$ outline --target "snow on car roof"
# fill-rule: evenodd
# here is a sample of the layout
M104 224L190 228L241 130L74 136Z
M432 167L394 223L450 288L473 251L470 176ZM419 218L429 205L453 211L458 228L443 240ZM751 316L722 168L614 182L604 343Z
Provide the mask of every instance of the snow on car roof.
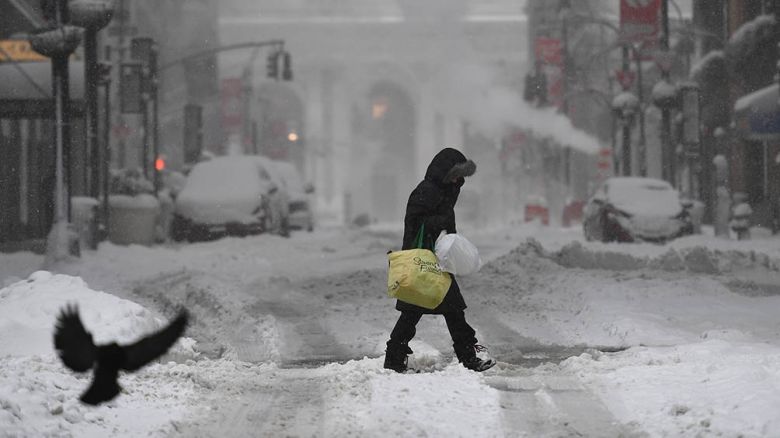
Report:
M668 182L652 178L630 177L618 177L608 179L605 184L607 199L617 208L633 215L650 216L674 216L680 212L682 208L678 193Z
M212 195L221 196L228 194L236 195L242 193L249 192L248 196L254 196L260 185L260 176L256 163L244 156L221 156L196 164L188 176L185 188L186 192L197 191L202 196L208 197Z

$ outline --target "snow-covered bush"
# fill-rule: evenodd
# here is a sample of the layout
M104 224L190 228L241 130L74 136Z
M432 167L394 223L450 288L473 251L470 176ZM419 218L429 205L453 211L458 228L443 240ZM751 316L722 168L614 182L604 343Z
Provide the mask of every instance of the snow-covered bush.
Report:
M150 194L154 192L154 184L145 177L141 169L135 168L133 169L121 169L111 170L110 189L111 194L134 196L141 194Z

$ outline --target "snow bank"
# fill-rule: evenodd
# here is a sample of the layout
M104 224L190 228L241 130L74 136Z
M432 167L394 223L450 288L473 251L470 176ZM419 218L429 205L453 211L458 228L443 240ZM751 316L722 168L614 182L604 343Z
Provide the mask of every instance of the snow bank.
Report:
M45 271L39 271L34 273L26 280L15 283L0 291L0 355L45 355L54 353L52 335L57 315L67 303L78 304L83 324L91 332L96 343L102 343L115 340L120 343L131 342L143 334L154 330L162 325L162 321L154 317L152 313L137 304L106 293L90 290L81 278L64 275L55 275Z
M113 401L95 408L80 404L78 398L90 383L91 373L75 374L66 369L54 352L52 335L57 315L67 303L78 304L82 321L97 343L116 341L122 343L131 342L167 323L137 304L100 291L90 290L81 278L38 271L25 280L14 283L0 290L0 426L0 436L90 436L101 437L111 435L138 436L158 433L162 435L172 432L171 420L182 416L188 411L181 403L195 390L196 383L168 378L163 370L169 365L152 364L137 373L119 376L124 392ZM195 358L192 339L184 338L173 347L172 356Z
M668 347L636 347L624 352L615 354L586 354L563 361L562 368L578 375L582 382L593 389L619 421L639 425L640 429L652 436L727 436L760 437L780 436L780 390L780 350L777 346L736 340L706 339L701 342ZM726 338L734 339L735 335L726 333Z

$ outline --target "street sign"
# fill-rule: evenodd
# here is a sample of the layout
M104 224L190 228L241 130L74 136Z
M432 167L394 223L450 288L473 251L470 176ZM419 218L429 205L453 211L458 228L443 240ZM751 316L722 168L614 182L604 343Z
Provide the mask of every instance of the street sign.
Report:
M133 113L138 114L143 112L144 108L142 97L142 65L135 63L125 63L120 66L120 108L122 113Z
M535 55L537 60L547 64L558 65L562 65L563 61L563 56L562 43L560 39L540 36L536 38L535 47Z
M547 100L561 109L563 102L563 46L560 38L540 37L536 37L535 46L535 54L536 60L542 64L542 70L547 79Z
M623 42L632 44L638 47L642 51L651 50L658 45L661 20L660 18L661 4L662 0L620 0L620 38Z
M14 61L21 62L28 62L33 61L37 62L48 61L48 58L34 51L28 40L0 40L0 62Z

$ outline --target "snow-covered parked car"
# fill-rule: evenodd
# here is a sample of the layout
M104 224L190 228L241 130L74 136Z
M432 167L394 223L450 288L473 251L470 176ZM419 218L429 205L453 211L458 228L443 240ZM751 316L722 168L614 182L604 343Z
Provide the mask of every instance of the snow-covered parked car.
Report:
M287 161L273 160L272 165L273 169L282 183L288 195L289 201L289 213L288 222L290 229L313 231L314 225L314 215L310 198L310 194L314 192L314 187L309 183L304 183L298 171L293 164Z
M192 169L187 176L186 182L176 198L174 218L171 231L173 240L205 240L230 235L240 236L265 232L275 232L282 235L288 235L287 221L289 212L288 197L281 183L273 178L266 160L256 156L222 156L198 163Z
M692 234L693 228L689 213L680 199L679 194L668 182L659 179L632 177L614 177L606 180L597 190L587 203L584 212L583 229L586 240L591 240L627 242L642 241L663 242L683 235Z

